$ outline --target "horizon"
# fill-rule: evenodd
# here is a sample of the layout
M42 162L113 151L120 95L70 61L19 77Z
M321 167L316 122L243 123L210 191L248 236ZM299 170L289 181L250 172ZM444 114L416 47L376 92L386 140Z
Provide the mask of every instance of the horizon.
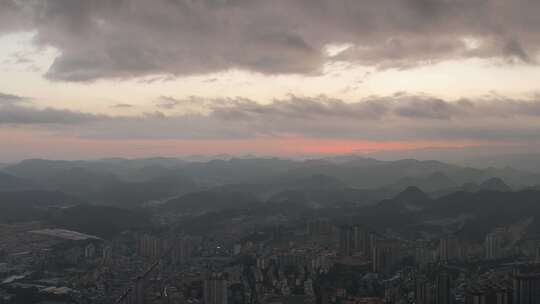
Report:
M137 157L132 158L126 157L115 157L93 158L84 159L80 158L70 159L38 158L27 158L9 162L0 162L0 173L2 173L4 168L9 168L16 165L34 161L55 162L83 162L92 163L122 161L130 162L159 160L180 161L187 163L211 163L215 161L250 160L282 160L298 162L304 162L324 160L336 164L359 159L390 163L410 160L420 162L436 162L465 168L486 169L510 169L535 174L540 172L540 165L530 165L531 162L536 162L540 161L540 153L514 154L510 153L506 154L496 154L488 156L482 155L471 155L467 157L460 155L435 158L430 157L433 151L430 150L427 157L414 157L416 150L412 150L413 155L402 154L398 152L397 154L393 151L389 154L379 154L375 153L367 154L356 153L338 154L332 154L288 155L267 155L245 154L241 155L223 154L199 154L180 156L159 156Z
M111 155L102 157L88 158L61 158L37 156L24 158L0 160L0 172L2 167L13 165L26 161L34 160L74 162L78 161L89 162L95 162L111 160L125 160L130 161L160 159L171 159L189 162L209 162L213 160L252 159L277 159L299 161L317 160L347 157L370 159L381 161L398 161L402 160L435 161L465 167L470 167L482 169L489 168L510 168L522 171L535 172L540 172L540 154L534 151L524 152L519 150L512 152L506 151L506 147L487 147L490 151L485 151L485 147L476 147L477 151L473 149L447 148L431 148L407 150L395 150L358 153L337 153L333 154L327 153L285 154L259 154L251 153L233 154L223 153L215 154L207 153L180 155L149 155L128 157Z

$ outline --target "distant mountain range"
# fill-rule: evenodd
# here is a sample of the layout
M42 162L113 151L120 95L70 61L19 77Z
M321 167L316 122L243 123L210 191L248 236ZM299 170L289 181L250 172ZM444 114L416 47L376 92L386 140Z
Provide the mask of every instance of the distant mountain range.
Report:
M348 156L299 161L274 158L260 159L255 158L215 160L204 162L188 162L175 159L152 159L138 160L110 159L98 161L64 161L30 160L5 167L0 173L0 222L40 220L58 226L107 237L128 229L136 229L150 225L149 214L185 214L190 225L202 231L211 219L228 220L231 216L247 214L256 221L265 219L270 213L280 217L293 215L299 218L314 216L329 216L340 222L352 221L374 227L395 229L403 233L461 233L467 238L481 238L492 228L526 220L532 232L540 234L540 175L510 168L497 169L493 168L479 169L458 166L435 161L421 161L410 159L394 161L381 161L376 159Z
M0 191L5 190L16 190L31 189L40 188L34 182L5 173L0 172Z
M429 160L433 159L463 166L469 166L475 168L503 168L507 167L530 172L540 173L540 153L527 151L522 147L516 146L514 147L504 146L485 146L462 148L434 148L418 149L403 151L382 151L369 154L369 156L382 160L397 160L405 158L414 158L420 160Z
M352 214L345 220L363 223L368 226L382 228L391 228L404 233L455 233L461 235L465 239L481 240L488 232L497 227L506 227L521 222L530 222L529 233L533 235L540 235L540 191L532 190L526 190L514 192L508 191L500 181L490 180L483 185L501 187L501 190L482 190L475 192L458 191L434 199L416 187L410 187L392 198L380 202L374 205L361 208L356 214Z
M0 222L5 222L28 221L39 219L45 215L48 209L55 208L60 208L83 203L84 202L77 198L58 191L26 190L28 191L0 191Z
M5 222L40 221L60 227L74 230L107 238L112 236L125 230L145 227L150 225L149 217L138 211L132 211L109 206L99 206L89 205L77 198L57 191L28 190L30 191L18 191L0 192L0 223Z
M411 186L439 196L456 191L476 191L484 189L521 189L540 185L540 174L506 168L500 169L491 168L479 169L458 166L436 161L420 161L412 159L385 161L355 156L341 156L301 161L275 158L234 158L192 162L171 158L136 159L108 159L92 161L57 161L34 159L7 166L0 170L0 190L57 190L80 198L91 203L129 207L163 202L192 193L211 191L236 192L255 197L258 201L283 202L294 201L320 207L335 204L370 204L392 196Z
M508 153L504 154L493 155L488 157L472 157L464 160L463 163L469 165L473 165L479 167L508 167L513 168L518 170L522 170L540 173L540 153L527 153L515 154Z

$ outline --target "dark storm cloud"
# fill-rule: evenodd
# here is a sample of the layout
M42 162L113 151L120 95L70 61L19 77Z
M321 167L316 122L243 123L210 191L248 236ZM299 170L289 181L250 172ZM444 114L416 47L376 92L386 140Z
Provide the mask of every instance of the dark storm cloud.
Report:
M540 47L540 36L536 33L539 26L540 2L535 0L340 0L333 1L321 0L199 0L132 0L116 1L104 0L82 1L60 0L6 0L0 2L0 33L21 30L36 29L35 43L56 47L61 52L45 75L53 80L82 81L111 77L132 77L153 74L182 75L200 74L236 68L270 74L293 73L307 74L318 73L326 61L343 60L383 68L404 68L448 59L477 58L503 58L511 62L534 63ZM331 59L324 51L325 45L349 43L352 47ZM474 46L463 39L473 39Z

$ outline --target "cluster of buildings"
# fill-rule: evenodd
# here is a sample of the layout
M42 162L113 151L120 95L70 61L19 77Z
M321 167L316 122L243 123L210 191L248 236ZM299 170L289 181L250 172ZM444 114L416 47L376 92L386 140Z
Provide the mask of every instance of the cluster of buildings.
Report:
M29 224L10 227L13 237L0 247L0 303L70 303L169 304L180 303L203 304L286 304L292 303L353 304L523 304L540 303L540 248L538 241L520 238L510 229L496 229L487 233L482 241L472 241L450 233L415 239L402 238L387 231L375 231L358 224L338 225L327 219L312 219L273 227L264 226L235 229L241 233L232 234L226 227L212 234L190 235L175 232L127 231L109 240L68 230L54 229Z

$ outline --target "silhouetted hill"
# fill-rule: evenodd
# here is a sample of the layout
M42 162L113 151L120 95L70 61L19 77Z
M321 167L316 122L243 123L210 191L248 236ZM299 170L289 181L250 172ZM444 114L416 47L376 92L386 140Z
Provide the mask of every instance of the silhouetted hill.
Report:
M465 183L461 186L457 187L453 187L437 191L431 193L433 197L440 197L451 194L457 192L466 192L489 191L502 191L500 192L512 191L512 188L507 185L502 179L498 178L491 178L479 184L471 182Z
M141 229L149 227L151 224L148 215L141 212L136 212L109 206L78 205L67 208L64 208L55 213L50 222L60 227L106 238L109 238L125 230Z
M0 192L0 221L20 221L39 220L46 216L48 207L63 207L83 203L80 199L58 191L43 191L35 190L33 191L16 191Z
M540 173L540 153L530 153L512 154L504 153L506 154L492 155L481 157L476 157L470 158L465 160L466 163L474 166L487 167L500 167L498 168L510 167L519 170L528 171L533 172Z
M329 176L322 174L317 174L312 176L311 176L290 181L289 187L293 188L306 189L340 189L347 188L347 184L346 184L337 178Z
M483 182L479 185L480 190L489 191L501 191L503 192L512 191L512 190L502 179L493 177Z
M468 183L464 183L461 187L452 192L464 191L467 192L473 192L480 191L481 188L480 187L477 183L469 182Z
M401 203L413 203L429 201L430 199L428 195L420 189L418 187L410 186L395 197L393 199Z
M135 182L140 181L145 181L172 174L177 170L188 163L178 158L168 158L158 157L156 158L130 159L117 158L100 160L86 163L86 168L93 171L107 172L116 176L123 181Z
M21 176L30 176L42 189L57 190L78 196L90 202L127 207L137 206L148 201L164 199L200 189L192 180L178 173L175 168L185 163L177 159L153 159L130 160L120 159L110 159L98 161L54 161L34 159L25 161L5 169ZM131 175L125 181L114 174Z
M181 167L187 163L179 159L171 158L122 159L123 158L114 158L91 161L65 161L38 159L33 159L25 160L19 163L5 166L4 170L10 174L28 179L42 181L59 174L60 173L75 168L80 168L91 172L112 175L127 181L141 181L150 179L169 174L173 171Z
M239 192L254 196L260 200L289 201L296 200L304 204L326 205L337 202L365 204L389 197L410 186L415 186L426 192L435 193L434 197L461 190L470 191L459 186L463 184L478 185L487 179L500 177L517 190L522 185L532 186L540 183L534 175L516 170L487 168L483 170L457 166L435 161L419 161L412 159L393 161L383 161L355 156L344 156L332 158L298 161L274 158L235 158L202 162L188 162L175 159L162 158L134 160L122 159L109 159L93 161L54 161L34 159L5 167L6 172L16 178L33 181L38 189L54 189L78 196L92 203L113 205L125 207L137 206L150 201L161 201L177 196L204 189ZM12 179L5 182L5 189L14 190L8 186L18 187L18 182ZM484 185L488 189L503 189L502 184Z
M168 201L160 208L167 210L178 212L205 212L225 209L248 208L261 203L256 197L240 192L211 190L190 193Z
M188 164L181 169L184 175L194 179L212 185L218 185L250 182L270 178L282 173L286 172L291 169L302 165L302 162L275 158L264 158L242 159L235 158L228 160L214 160L207 162L197 162Z
M447 233L449 229L455 231L467 239L482 240L488 232L497 227L505 227L532 218L532 223L529 229L529 233L534 234L540 233L540 191L527 190L516 192L486 191L472 192L457 192L441 197L427 201L421 206L424 208L406 208L407 204L400 203L398 198L383 201L373 206L361 208L356 216L356 221L373 227L386 228L390 227L401 232L416 232L426 229L430 231L438 230ZM422 201L425 197L418 193L419 189L409 190L406 196L407 200L415 202Z
M488 173L484 170L469 168L465 168L436 161L419 161L410 159L395 161L373 161L369 160L361 160L357 166L354 161L342 163L337 163L324 160L305 162L300 166L294 167L290 170L282 174L283 176L294 177L310 176L323 173L321 174L337 178L352 187L364 189L372 189L386 187L393 188L400 191L409 186L416 186L425 191L435 191L452 187L468 182L479 182L494 176L489 174L500 173L495 171ZM523 176L529 176L529 173L523 173Z
M401 213L414 212L422 210L429 207L431 203L430 197L420 189L418 187L410 186L391 199L387 199L380 202L377 207L385 209L392 209L391 214L396 212Z
M0 172L0 191L7 191L20 190L35 189L39 188L36 184L28 180L23 179L6 173Z
M253 180L248 182L228 184L215 187L214 189L222 191L230 191L241 192L258 197L260 200L264 201L275 195L286 191L297 190L340 190L348 188L350 187L337 178L321 174L318 175L297 177L284 175L283 176L268 178Z
M461 232L464 237L481 239L491 230L496 227L503 227L529 218L533 219L533 225L530 232L536 233L540 232L540 191L527 191L511 192L489 191L482 191L474 193L458 192L441 198L437 200L437 206L431 210L426 211L423 217L436 219L447 218L454 218L464 215L470 216L468 220L464 222L464 226Z
M46 181L42 181L44 185L51 189L56 189L71 194L80 196L86 198L91 199L95 193L100 191L105 187L111 184L119 182L118 178L110 173L100 172L96 172L80 167L75 167L61 171L50 177Z
M324 160L338 164L342 164L356 166L356 167L361 166L368 166L379 165L385 162L372 158L368 158L356 155L339 155L341 156L337 156L324 158Z
M21 178L38 181L45 180L63 171L76 167L78 162L68 161L47 160L39 159L28 159L16 164L11 165L4 168L4 171Z
M442 189L451 187L455 185L455 182L442 172L435 172L427 176L416 178L408 177L400 179L399 181L393 184L388 186L388 188L401 190L406 188L412 186L419 188L424 191L429 192L433 192Z
M324 207L347 207L369 205L386 198L392 195L394 193L384 190L365 190L350 188L330 189L332 188L323 189L308 188L304 189L296 189L286 190L273 195L266 201L271 204L280 203L292 203L301 204L307 207L317 208Z
M349 205L364 205L371 204L394 195L394 191L374 189L360 189L352 188L337 178L321 174L316 175L296 177L286 175L275 178L271 178L254 181L250 183L241 183L225 185L214 188L214 190L225 191L239 192L256 197L261 201L271 203L294 203L317 208L322 207L333 207Z
M129 207L138 206L144 203L151 201L161 200L188 193L200 190L200 186L190 179L179 175L170 175L156 178L151 180L138 182L117 182L105 185L98 195L101 202L110 205Z

